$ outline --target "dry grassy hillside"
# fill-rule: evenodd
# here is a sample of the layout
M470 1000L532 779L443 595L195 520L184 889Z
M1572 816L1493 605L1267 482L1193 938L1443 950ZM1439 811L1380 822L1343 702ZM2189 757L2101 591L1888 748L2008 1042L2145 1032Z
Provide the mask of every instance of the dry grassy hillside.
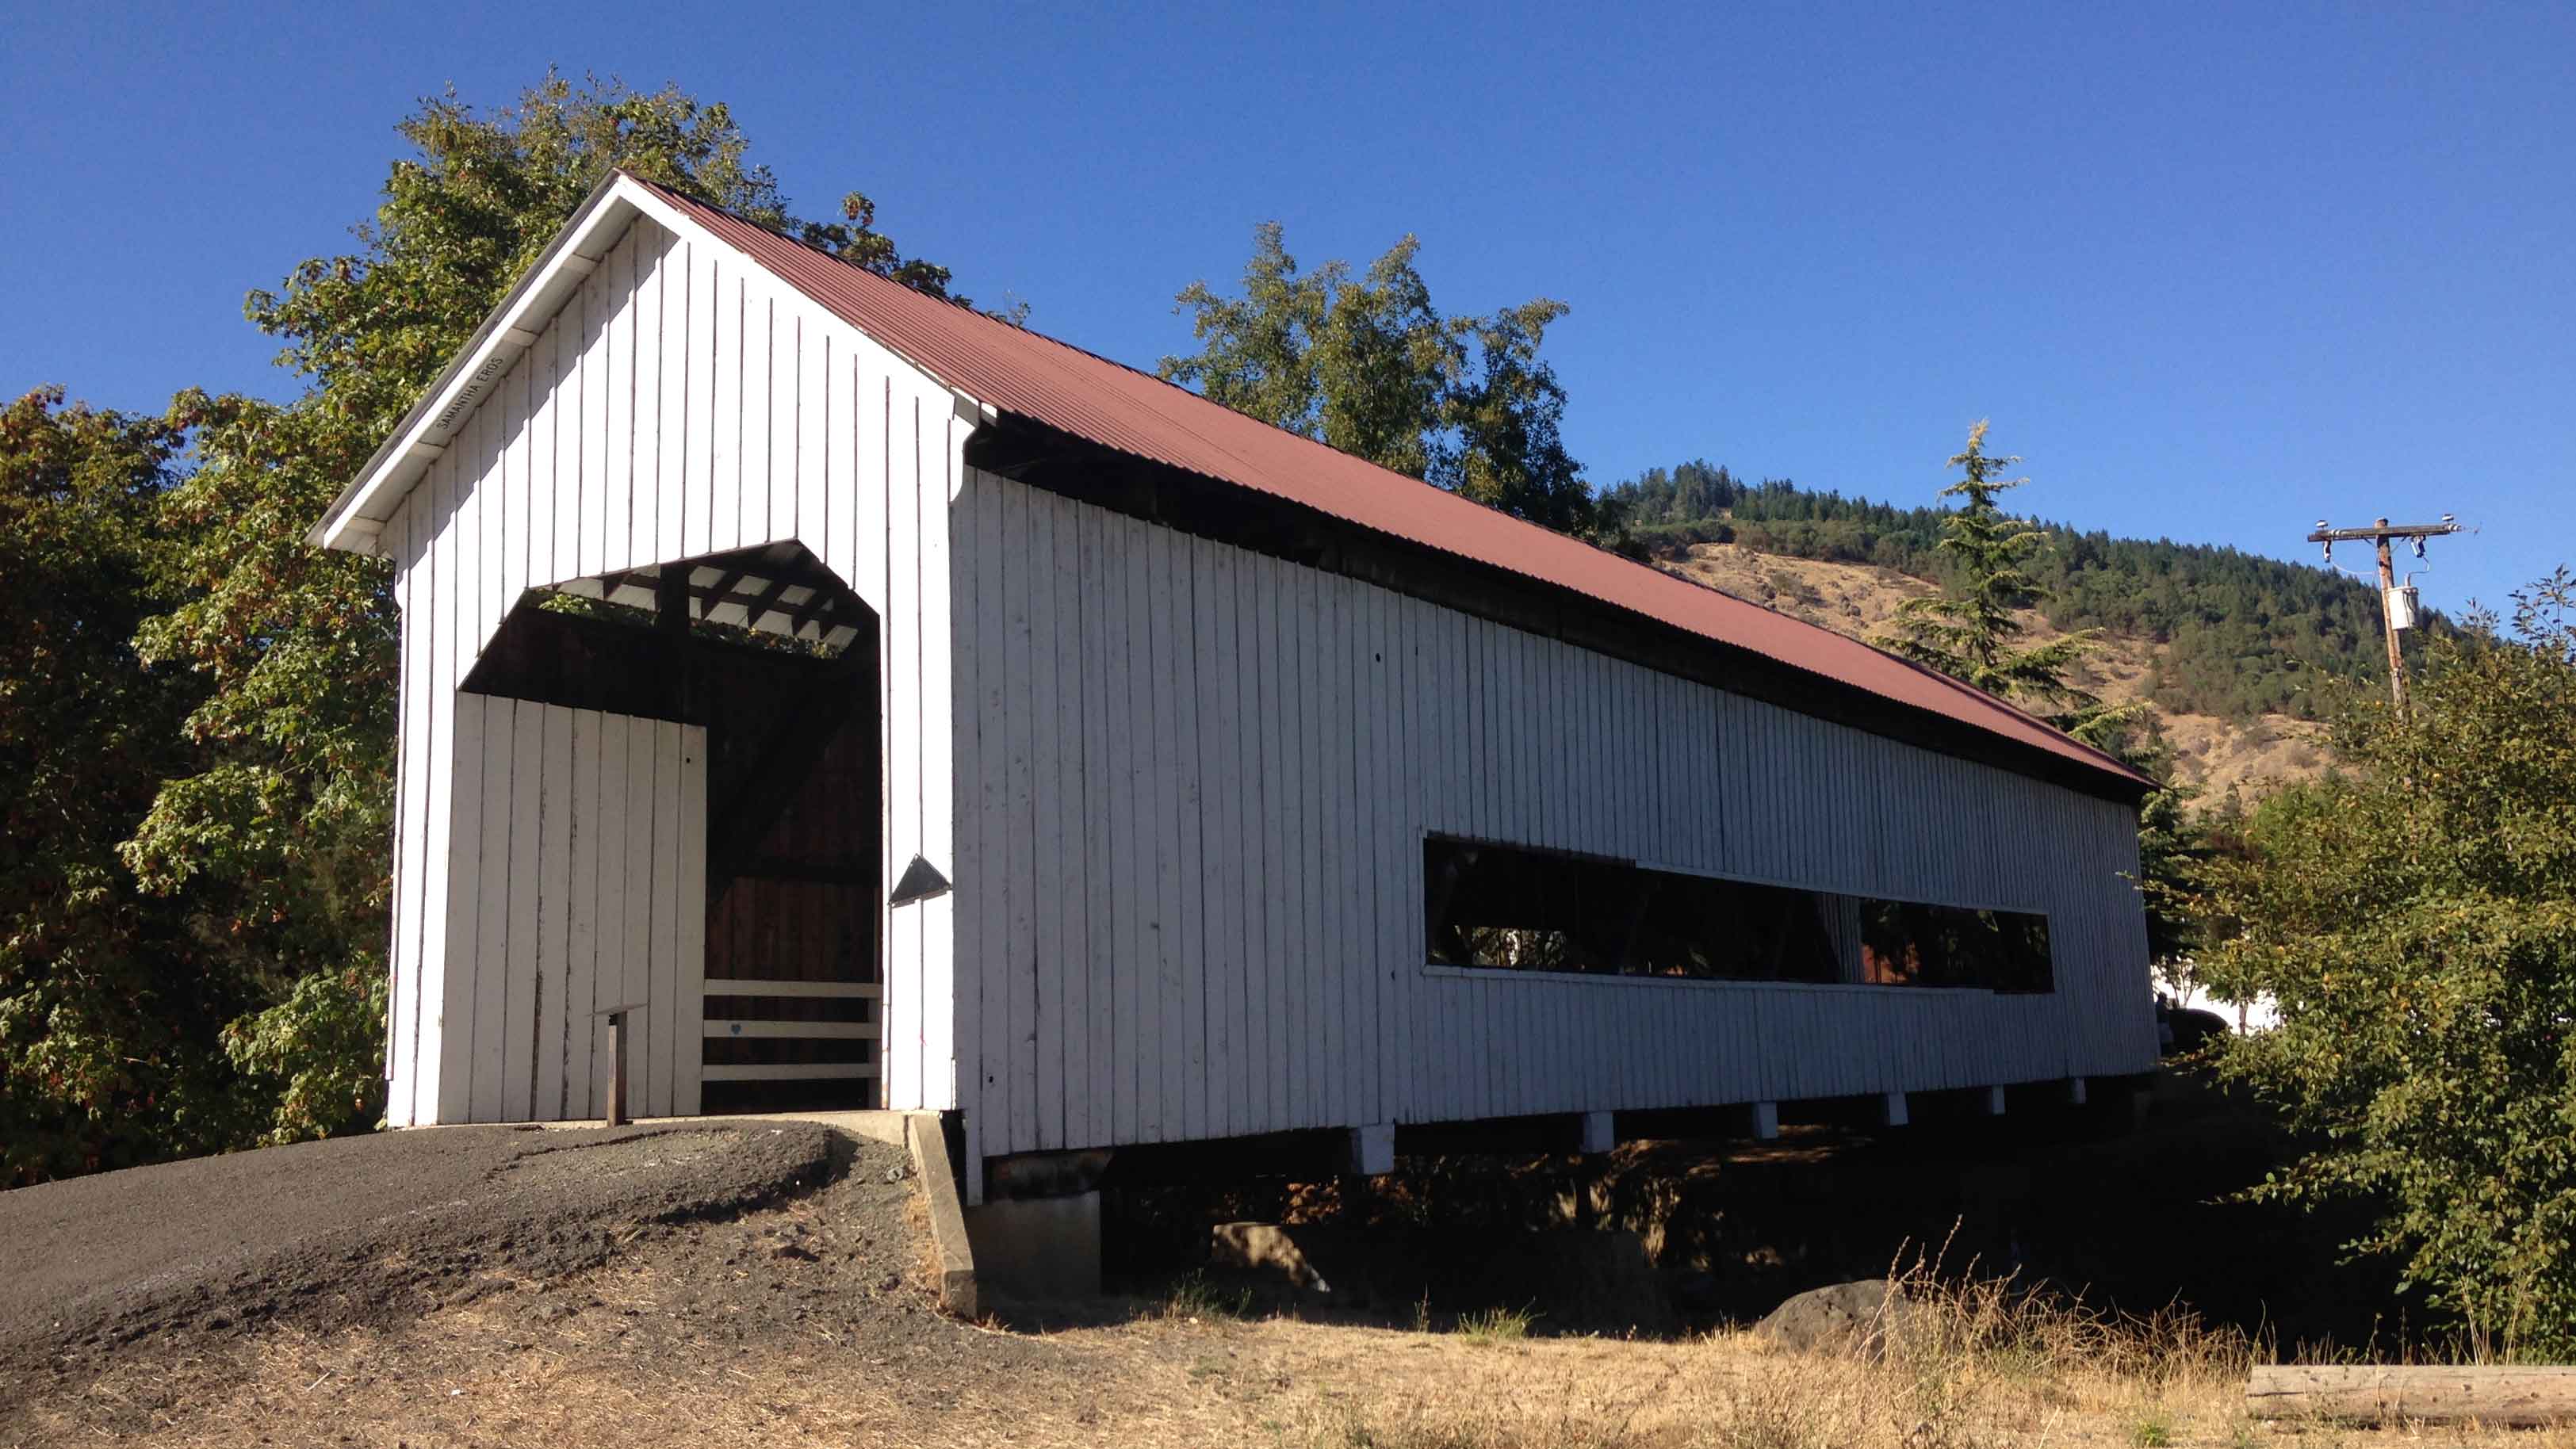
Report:
M1716 589L1864 640L1884 630L1903 599L1934 592L1933 584L1886 569L1760 553L1739 544L1703 544L1662 565L1670 571ZM2200 790L2203 805L2220 799L2232 785L2249 802L2276 785L2317 776L2327 764L2317 725L2273 714L2250 723L2164 709L2149 701L2174 752L2180 778ZM2109 700L2144 699L2158 646L2141 638L2105 637L2079 677L2087 687ZM2036 642L2057 634L2034 613L2024 616Z

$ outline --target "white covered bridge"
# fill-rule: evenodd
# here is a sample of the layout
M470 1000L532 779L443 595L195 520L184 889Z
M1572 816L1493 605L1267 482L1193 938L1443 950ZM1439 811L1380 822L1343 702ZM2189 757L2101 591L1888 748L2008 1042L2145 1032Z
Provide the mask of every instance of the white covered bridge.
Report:
M1346 1129L1375 1166L1396 1128L1566 1114L1596 1143L1624 1112L1826 1098L1991 1089L2143 1072L2156 1051L2134 843L2141 778L2012 708L1854 642L1606 554L1251 420L1093 355L904 289L718 211L623 175L610 178L316 529L318 540L391 559L402 609L401 769L389 1114L396 1125L597 1117L605 1099L604 1009L635 1004L635 1107L659 1115L833 1104L952 1111L962 1120L970 1195L996 1160L1068 1150Z

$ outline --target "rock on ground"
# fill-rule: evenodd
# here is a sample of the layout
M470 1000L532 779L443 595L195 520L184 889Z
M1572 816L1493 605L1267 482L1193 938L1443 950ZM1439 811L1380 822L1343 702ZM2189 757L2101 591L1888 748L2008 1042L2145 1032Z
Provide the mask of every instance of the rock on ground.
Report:
M1837 1284L1810 1290L1786 1300L1755 1325L1754 1332L1795 1351L1855 1354L1874 1359L1884 1353L1891 1333L1900 1327L1909 1305L1903 1294L1881 1278Z

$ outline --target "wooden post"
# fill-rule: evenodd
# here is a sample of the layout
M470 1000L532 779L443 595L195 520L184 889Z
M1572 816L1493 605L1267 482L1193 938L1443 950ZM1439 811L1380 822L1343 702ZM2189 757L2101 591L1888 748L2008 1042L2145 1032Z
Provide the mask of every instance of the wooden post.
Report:
M610 1127L627 1126L627 1081L628 1015L645 1009L645 1003L630 1003L593 1013L605 1018L610 1030L610 1079L605 1124Z
M659 566L656 582L655 626L664 645L663 718L687 722L693 702L690 691L692 658L690 564L668 563Z
M1587 1155L1607 1153L1615 1148L1617 1142L1614 1115L1606 1111L1580 1114L1578 1125L1578 1151Z
M608 1019L611 1030L611 1066L607 1126L614 1127L626 1125L627 1084L626 1073L627 1028L626 1013L621 1011L610 1015Z
M1363 1177L1387 1174L1394 1172L1394 1124L1383 1123L1349 1129L1348 1150L1348 1174Z

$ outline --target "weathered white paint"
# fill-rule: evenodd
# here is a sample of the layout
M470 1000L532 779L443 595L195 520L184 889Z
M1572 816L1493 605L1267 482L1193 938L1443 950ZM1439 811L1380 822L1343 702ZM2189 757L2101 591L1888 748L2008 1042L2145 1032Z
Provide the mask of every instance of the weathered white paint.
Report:
M604 990L601 961L636 962L636 999L652 999L635 1032L634 1084L653 1110L696 1111L704 954L704 752L656 722L562 710L461 694L457 685L526 591L729 548L799 540L878 613L884 681L887 882L915 852L951 868L946 515L966 431L953 393L688 226L631 214L622 231L583 240L598 264L493 344L501 364L418 468L378 529L404 615L389 1119L397 1125L572 1114L605 1056L572 1011ZM937 1109L954 1103L953 900L941 897L892 911L886 926L886 1105Z
M1923 1091L2140 1071L2154 1059L2131 812L2124 807L1668 676L1351 579L1277 561L976 472L957 499L951 548L959 700L955 807L960 829L960 1015L974 1073L965 1102L984 1154L1371 1124ZM1460 970L1423 964L1421 849L1426 832L1480 837L1832 891L2047 912L2059 987L2045 996L1898 987L1704 982Z

